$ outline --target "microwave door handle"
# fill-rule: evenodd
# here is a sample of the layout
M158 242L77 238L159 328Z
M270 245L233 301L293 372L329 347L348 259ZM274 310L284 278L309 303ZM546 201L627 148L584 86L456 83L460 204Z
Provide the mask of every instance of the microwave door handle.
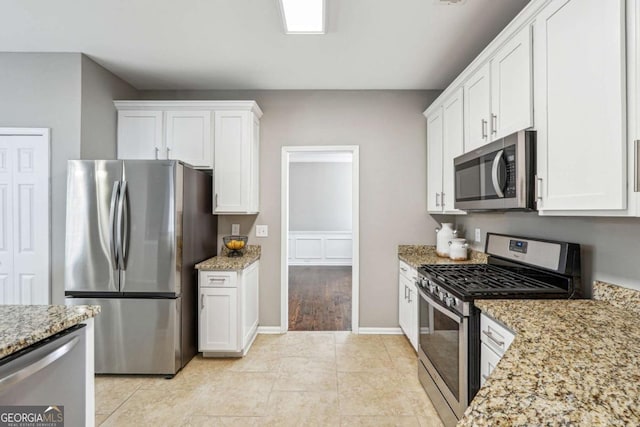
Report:
M503 156L504 150L500 150L496 155L493 161L492 168L492 183L495 191L499 198L504 198L504 194L501 186L499 180L498 173L501 161Z

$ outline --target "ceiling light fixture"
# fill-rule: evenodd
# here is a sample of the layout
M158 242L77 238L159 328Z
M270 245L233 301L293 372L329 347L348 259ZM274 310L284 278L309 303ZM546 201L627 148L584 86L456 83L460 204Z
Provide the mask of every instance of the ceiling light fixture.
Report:
M279 0L281 13L286 34L325 34L325 12L326 0Z

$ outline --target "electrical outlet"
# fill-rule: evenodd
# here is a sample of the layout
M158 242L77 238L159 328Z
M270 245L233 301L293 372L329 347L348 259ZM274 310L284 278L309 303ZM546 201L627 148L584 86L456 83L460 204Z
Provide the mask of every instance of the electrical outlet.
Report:
M480 243L482 239L481 230L480 228L475 228L475 242Z
M231 229L231 234L234 235L239 235L240 233L240 224L232 224Z
M268 237L268 226L266 225L256 225L256 237Z

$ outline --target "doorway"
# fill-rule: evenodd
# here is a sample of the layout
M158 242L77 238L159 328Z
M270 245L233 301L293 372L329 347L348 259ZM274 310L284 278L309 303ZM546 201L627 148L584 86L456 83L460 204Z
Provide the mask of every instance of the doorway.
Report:
M14 128L0 128L0 304L50 304L50 260L49 169L49 129Z
M282 147L282 266L281 331L294 330L317 331L343 330L358 332L359 259L358 237L359 233L358 214L358 146L302 146L298 147Z

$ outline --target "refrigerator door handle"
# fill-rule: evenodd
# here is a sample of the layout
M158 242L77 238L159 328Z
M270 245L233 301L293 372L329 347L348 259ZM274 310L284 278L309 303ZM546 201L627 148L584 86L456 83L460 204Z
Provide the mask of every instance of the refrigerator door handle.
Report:
M116 213L116 207L118 199L118 194L120 185L119 181L115 181L113 185L110 207L109 222L110 231L109 235L110 251L110 256L111 266L113 270L118 270L118 259L116 239L117 234L116 219L115 217Z
M128 224L125 212L127 197L127 181L122 181L119 194L116 233L116 247L119 269L126 270L126 241L126 233L128 233Z

